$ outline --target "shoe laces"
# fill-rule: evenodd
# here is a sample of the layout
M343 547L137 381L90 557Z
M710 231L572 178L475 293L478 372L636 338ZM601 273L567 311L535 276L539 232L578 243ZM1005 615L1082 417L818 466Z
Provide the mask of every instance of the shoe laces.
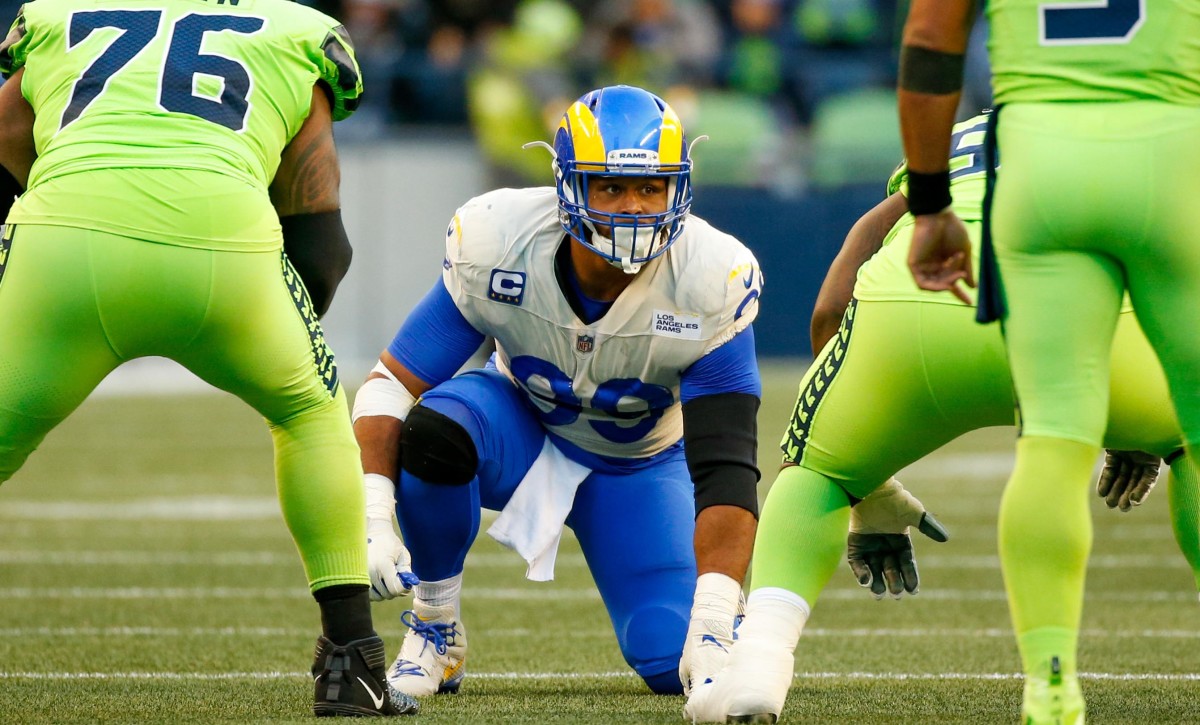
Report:
M457 633L455 622L448 623L422 620L413 610L407 610L401 614L401 622L423 638L422 654L426 646L432 645L438 655L446 655L448 646L452 646Z

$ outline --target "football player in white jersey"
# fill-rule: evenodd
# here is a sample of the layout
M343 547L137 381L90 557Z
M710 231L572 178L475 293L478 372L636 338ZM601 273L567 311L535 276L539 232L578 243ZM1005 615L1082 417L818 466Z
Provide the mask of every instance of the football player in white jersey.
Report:
M404 323L356 398L354 417L366 474L370 568L376 597L393 598L415 585L414 607L401 618L410 628L388 678L399 690L417 696L458 690L465 672L466 636L459 605L465 556L479 529L481 507L502 511L489 532L529 561L529 579L549 580L562 527L570 525L581 546L627 661L655 693L678 694L718 670L731 637L757 519L756 415L761 391L751 324L757 313L763 279L754 256L739 241L691 215L690 148L677 115L662 99L642 89L616 85L587 93L567 109L551 146L556 187L495 190L464 203L449 226L442 276ZM454 375L489 335L497 350L486 368ZM397 513L405 544L393 532L392 512Z

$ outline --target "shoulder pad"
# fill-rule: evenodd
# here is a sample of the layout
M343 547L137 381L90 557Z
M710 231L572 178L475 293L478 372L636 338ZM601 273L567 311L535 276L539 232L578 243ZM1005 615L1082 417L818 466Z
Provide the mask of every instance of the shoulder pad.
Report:
M469 200L458 209L447 230L447 259L453 263L475 266L493 266L502 259L510 242L507 220L519 211L511 209L511 200L504 197L506 189L487 193Z
M27 51L26 42L27 33L25 13L25 5L22 5L5 38L0 43L0 74L5 78L9 77L24 65Z
M467 263L490 266L501 261L513 248L527 243L544 230L548 224L557 224L557 196L553 188L529 188L525 189L498 189L473 198L457 210L454 222L458 226L453 240L458 248L456 257ZM452 236L448 229L448 245Z
M890 176L887 183L886 192L886 197L901 191L907 180L908 167L907 166L907 159L902 159Z
M468 292L481 279L504 260L513 246L521 240L522 230L538 212L537 203L531 203L530 190L500 189L472 198L459 208L447 228L443 278L453 296Z
M332 117L334 121L340 121L350 116L358 108L363 90L362 76L355 54L354 47L348 32L342 24L329 29L321 45L322 56L318 60L321 79L328 85L333 95Z
M710 339L709 350L719 346L749 326L757 316L763 283L763 276L756 258L747 247L731 235L719 231L704 221L693 216L688 221L687 238L680 240L672 249L686 252L680 279L680 303L688 308L703 311L705 316L716 320L715 335Z

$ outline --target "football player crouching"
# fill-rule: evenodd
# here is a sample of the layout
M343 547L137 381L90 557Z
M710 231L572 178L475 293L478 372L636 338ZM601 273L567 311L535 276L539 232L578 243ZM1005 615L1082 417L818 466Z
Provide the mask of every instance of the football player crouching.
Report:
M388 679L397 689L415 696L457 691L466 672L467 637L460 606L465 557L479 530L481 507L501 512L488 532L528 561L528 579L549 580L564 525L578 538L626 661L655 693L679 694L719 669L731 638L757 520L756 418L761 390L752 330L763 282L756 258L742 243L691 214L691 147L678 117L665 101L640 88L614 85L587 93L566 109L551 146L554 187L495 190L464 203L448 226L442 275L402 325L356 398L354 418L364 466L370 514L370 565L378 599L407 594L409 565L418 578L412 610L401 617L409 629ZM489 335L497 347L486 367L455 374ZM393 510L405 543L393 531Z

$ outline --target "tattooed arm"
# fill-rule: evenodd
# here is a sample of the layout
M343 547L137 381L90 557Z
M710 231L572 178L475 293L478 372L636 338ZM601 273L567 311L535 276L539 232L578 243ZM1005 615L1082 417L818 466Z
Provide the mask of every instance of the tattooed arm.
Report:
M283 151L279 167L270 188L270 198L280 217L286 254L309 293L314 311L320 317L328 309L337 286L348 270L352 251L341 220L339 190L340 172L332 129L332 118L329 100L320 86L314 86L310 113L300 130Z
M271 201L281 217L299 214L333 211L340 207L339 193L340 173L332 129L332 118L329 100L319 85L313 88L311 112L299 131L283 151L280 164L270 188Z

